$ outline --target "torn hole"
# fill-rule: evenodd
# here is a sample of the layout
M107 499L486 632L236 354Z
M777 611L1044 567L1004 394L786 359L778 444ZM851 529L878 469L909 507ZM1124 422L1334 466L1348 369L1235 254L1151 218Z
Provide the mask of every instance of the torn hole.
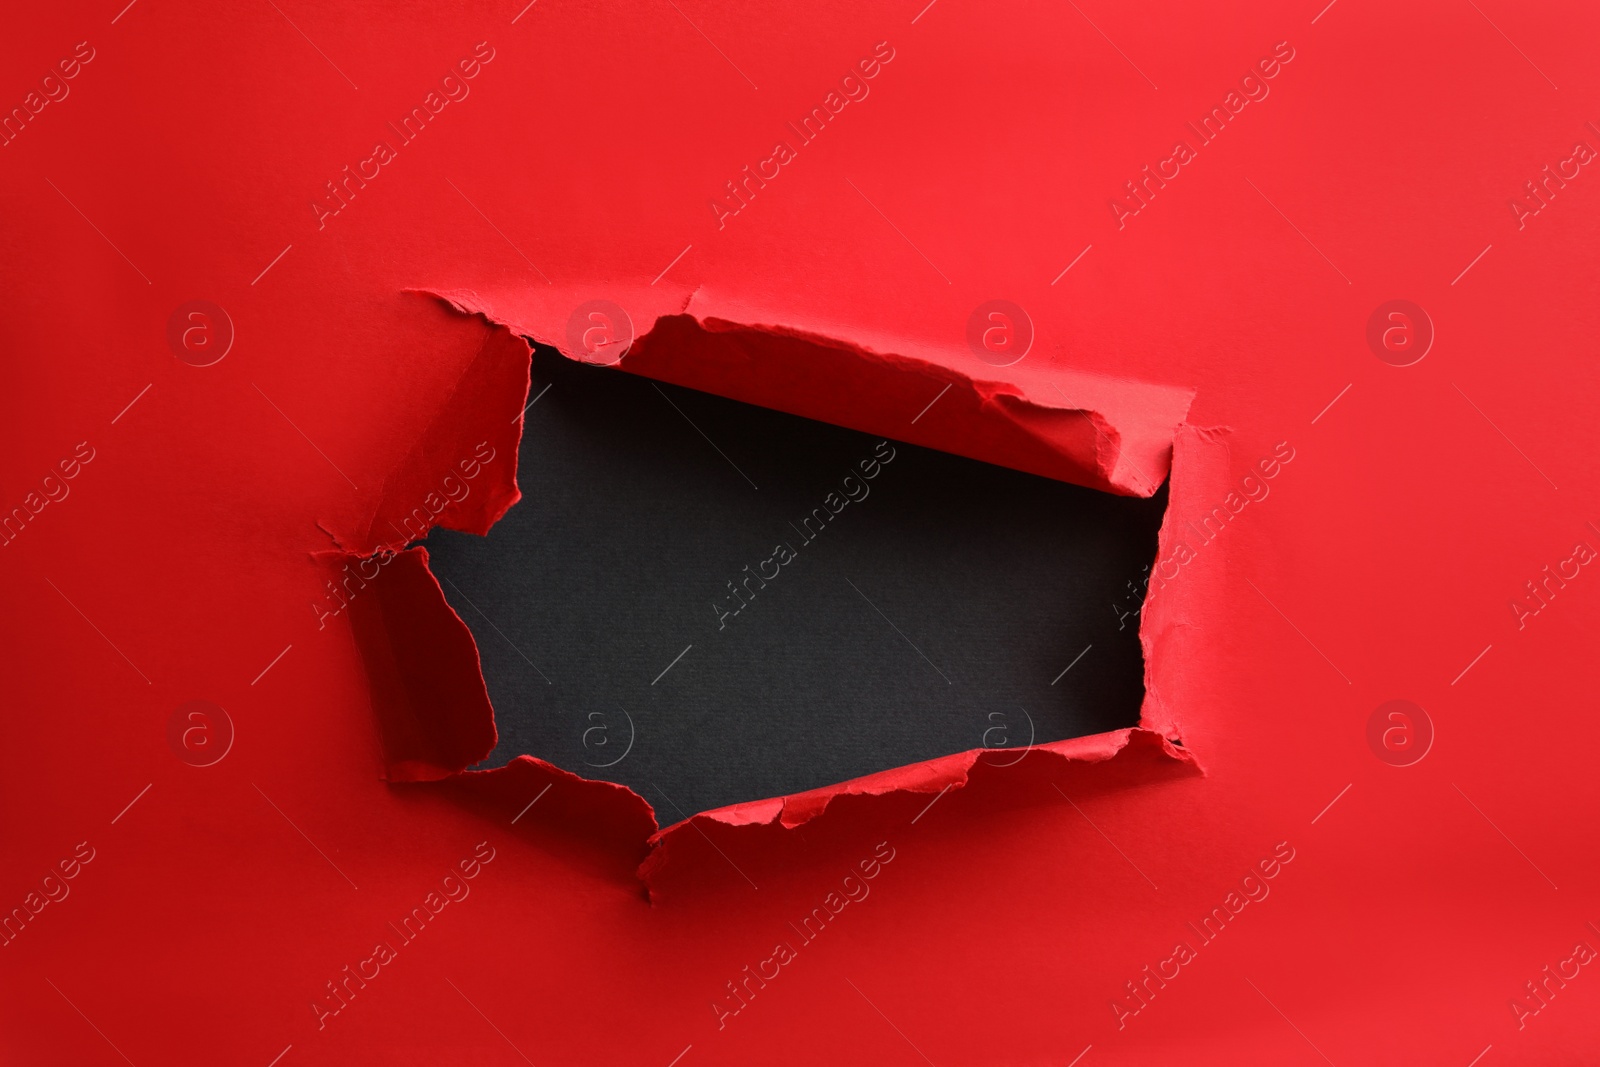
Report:
M528 753L584 776L626 784L652 802L663 825L723 805L803 791L953 753L988 747L984 761L1004 766L1022 755L1023 747L1136 726L1144 693L1138 612L1167 497L1120 497L565 359L551 349L536 350L517 475L524 498L483 537L436 529L426 543L445 598L473 633L500 737L484 768Z

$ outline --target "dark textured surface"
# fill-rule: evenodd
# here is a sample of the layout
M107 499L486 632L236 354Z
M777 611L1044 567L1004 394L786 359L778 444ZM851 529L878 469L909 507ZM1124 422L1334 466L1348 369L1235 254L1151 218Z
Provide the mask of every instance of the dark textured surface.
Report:
M859 433L565 360L543 349L537 353L518 477L525 496L484 539L440 530L427 541L446 596L476 635L501 737L487 767L528 752L585 775L626 783L655 804L666 822L710 807L802 790L964 749L1061 739L1134 725L1143 694L1135 614L1119 629L1118 611L1136 607L1128 588L1153 558L1165 491L1152 501L1121 498ZM802 520L847 498L841 483L854 471L850 500L817 533ZM773 571L740 587L749 603L741 608L726 583ZM870 481L857 465L893 451ZM778 544L794 552L787 565L773 557Z

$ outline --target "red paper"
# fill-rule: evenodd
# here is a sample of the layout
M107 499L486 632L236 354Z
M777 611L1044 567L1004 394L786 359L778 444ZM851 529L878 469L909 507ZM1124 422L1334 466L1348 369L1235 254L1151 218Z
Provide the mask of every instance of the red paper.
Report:
M1570 4L1176 8L1015 5L460 4L393 12L273 4L216 11L117 1L101 10L19 12L6 42L3 128L8 448L1 464L5 667L0 1047L17 1063L1061 1063L1570 1063L1595 1045L1595 792L1580 744L1591 672L1595 376L1588 366L1597 229L1591 11ZM1140 729L1041 747L1007 768L980 751L684 820L535 760L469 773L495 737L473 645L409 543L424 522L481 532L514 505L526 336L599 363L1123 494L1173 486L1142 625L1148 688Z

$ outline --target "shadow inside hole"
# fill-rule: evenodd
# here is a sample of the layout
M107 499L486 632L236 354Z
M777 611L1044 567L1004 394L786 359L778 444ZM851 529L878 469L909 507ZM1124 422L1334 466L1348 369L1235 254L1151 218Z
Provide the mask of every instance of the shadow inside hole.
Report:
M524 498L483 538L439 529L426 542L446 597L476 636L500 738L484 768L529 753L585 776L625 783L655 805L663 825L708 808L819 787L884 769L978 747L1013 748L1136 725L1143 693L1138 608L1166 500L1120 497L564 359L538 347L517 473ZM1002 764L1017 757L998 751L984 758Z

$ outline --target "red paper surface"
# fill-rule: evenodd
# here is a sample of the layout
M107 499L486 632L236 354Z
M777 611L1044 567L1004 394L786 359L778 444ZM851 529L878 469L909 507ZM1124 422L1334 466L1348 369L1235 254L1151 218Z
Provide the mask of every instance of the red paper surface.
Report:
M1256 1063L1583 1063L1596 1037L1595 788L1581 743L1592 685L1595 371L1594 13L1575 5L1100 6L591 4L191 8L137 3L17 13L4 47L5 335L4 734L0 1047L17 1063ZM592 300L623 307L633 327L621 368L1121 493L1148 493L1171 469L1172 498L1141 630L1149 662L1141 729L1042 747L1011 767L976 752L669 826L627 790L528 761L460 775L494 743L474 646L424 569L406 518L481 532L513 505L528 336L610 363L570 344L571 315ZM1033 345L1008 367L968 347L973 312L999 299L1026 310Z

